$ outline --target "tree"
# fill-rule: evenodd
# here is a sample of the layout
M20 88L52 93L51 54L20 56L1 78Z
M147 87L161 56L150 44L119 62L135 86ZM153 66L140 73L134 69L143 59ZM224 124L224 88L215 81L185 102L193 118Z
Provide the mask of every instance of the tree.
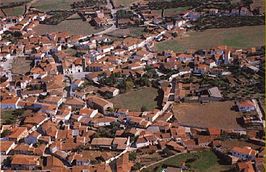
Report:
M130 152L129 155L129 160L132 161L136 160L137 154L136 152Z
M144 104L141 108L141 112L149 111L148 110L148 109Z
M11 131L7 129L2 132L0 137L2 138L10 134L11 132Z
M13 34L14 37L18 37L17 38L22 36L22 33L18 31L15 31Z
M128 80L126 81L125 82L125 89L127 90L131 90L134 86L134 85L133 81L129 80Z
M136 162L132 168L132 170L139 170L142 166L138 161L137 164Z

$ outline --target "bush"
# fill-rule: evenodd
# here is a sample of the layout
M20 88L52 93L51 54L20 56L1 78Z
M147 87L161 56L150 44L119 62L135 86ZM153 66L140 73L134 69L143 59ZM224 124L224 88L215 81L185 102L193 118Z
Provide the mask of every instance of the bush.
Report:
M136 152L130 152L129 155L129 160L132 161L136 160L137 154Z

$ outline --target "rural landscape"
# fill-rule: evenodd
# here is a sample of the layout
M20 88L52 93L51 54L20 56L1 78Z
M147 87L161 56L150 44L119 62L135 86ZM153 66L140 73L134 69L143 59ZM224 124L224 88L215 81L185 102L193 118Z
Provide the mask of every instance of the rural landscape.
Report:
M265 172L265 1L261 0L0 0L0 154L1 171L117 172L263 172Z

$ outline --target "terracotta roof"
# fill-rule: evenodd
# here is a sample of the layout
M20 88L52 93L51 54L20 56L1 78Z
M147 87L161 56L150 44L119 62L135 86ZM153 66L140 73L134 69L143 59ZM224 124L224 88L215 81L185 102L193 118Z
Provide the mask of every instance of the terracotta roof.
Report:
M24 164L31 165L39 165L39 157L37 156L24 155L16 154L18 155L14 155L12 158L11 164L15 164L24 165Z
M247 155L254 156L256 155L256 151L249 147L242 147L244 148L240 147L233 147L231 151L232 152L238 152L238 153Z
M113 138L94 138L91 143L91 145L102 145L111 146L113 141Z
M12 145L13 144L15 143L12 141L0 141L0 146L1 144L0 149L1 153L3 151L7 151Z

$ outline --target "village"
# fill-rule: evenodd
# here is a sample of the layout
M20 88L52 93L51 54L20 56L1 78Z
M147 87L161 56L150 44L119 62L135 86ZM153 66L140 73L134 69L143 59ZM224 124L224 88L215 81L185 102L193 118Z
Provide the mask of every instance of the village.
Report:
M265 45L243 48L236 48L225 45L221 45L208 48L175 51L171 50L158 51L155 46L176 38L183 39L190 30L200 30L223 27L228 15L237 21L227 24L233 27L245 25L246 19L254 22L250 25L264 25L264 10L243 3L240 8L221 3L205 4L200 8L192 7L182 10L176 14L165 10L169 4L165 3L162 10L156 2L142 1L130 4L130 7L117 6L113 1L97 1L96 5L85 1L72 3L72 10L63 10L44 12L34 8L28 8L24 15L0 17L0 79L1 134L1 170L56 171L95 171L99 172L150 171L206 171L201 165L206 161L213 161L213 166L208 167L210 171L264 171L265 121L265 67ZM35 32L35 28L42 24L55 25L65 20L71 15L77 15L94 27L98 32L91 34L71 34L67 32L48 32L41 35ZM123 28L142 28L141 34L134 36L129 33L118 32ZM210 18L211 26L203 18ZM213 16L220 17L219 22Z

